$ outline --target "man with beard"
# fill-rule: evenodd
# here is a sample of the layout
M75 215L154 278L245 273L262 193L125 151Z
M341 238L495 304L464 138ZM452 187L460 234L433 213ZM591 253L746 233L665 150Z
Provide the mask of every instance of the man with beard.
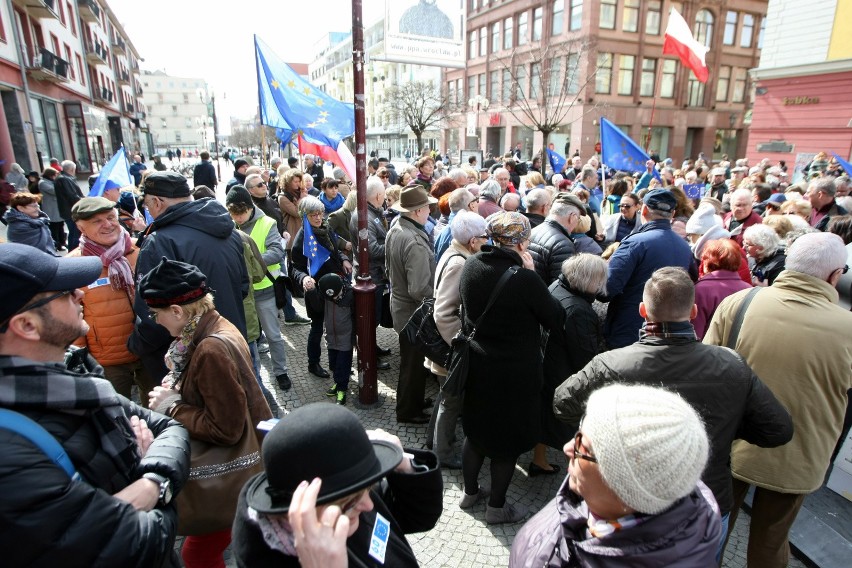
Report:
M0 408L10 423L0 429L0 489L5 497L0 502L0 544L5 548L4 563L12 566L35 565L106 565L136 567L162 566L172 560L178 515L171 500L186 481L189 471L189 441L187 431L177 422L135 404L115 392L110 383L94 372L70 370L65 364L66 348L90 328L83 318L81 289L97 279L103 267L99 257L58 258L25 245L3 243L0 249Z

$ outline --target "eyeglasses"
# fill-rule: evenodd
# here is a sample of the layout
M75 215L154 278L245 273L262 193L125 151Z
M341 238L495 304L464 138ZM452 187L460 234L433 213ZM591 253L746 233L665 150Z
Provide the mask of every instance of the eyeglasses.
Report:
M322 211L316 211L318 212L308 213L305 215L310 218L320 218L324 215Z
M842 273L840 274L845 274L849 271L849 267L850 266L846 265L844 267L836 269L835 272L839 271Z
M56 293L26 305L17 311L0 324L0 326L4 326L14 317L21 314L43 306L55 300L75 293L75 289L58 292Z
M487 240L490 238L488 234L484 234L479 236L478 236L475 238Z
M619 209L629 209L635 207L635 205L624 204L620 204L619 207Z
M264 182L260 182L248 189L251 189L259 187L265 187L267 184Z
M575 458L579 459L583 459L593 463L599 463L596 457L585 454L580 451L582 448L581 442L582 438L582 432L578 431L575 436L574 441L574 454Z
M382 179L388 179L389 177L389 175L387 174L381 174L378 176Z

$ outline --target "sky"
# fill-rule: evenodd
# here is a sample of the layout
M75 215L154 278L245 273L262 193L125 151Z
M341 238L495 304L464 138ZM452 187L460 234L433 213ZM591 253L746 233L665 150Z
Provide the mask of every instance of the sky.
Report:
M142 70L163 70L169 75L204 79L215 93L217 113L221 124L229 116L249 118L255 115L257 107L257 87L253 37L255 33L282 59L288 62L311 63L318 50L317 45L332 31L352 31L352 10L350 0L335 0L271 2L267 0L235 0L224 2L195 3L178 0L149 0L141 4L138 0L107 0L142 59L140 66ZM377 21L383 14L385 0L363 0L363 24L368 25Z

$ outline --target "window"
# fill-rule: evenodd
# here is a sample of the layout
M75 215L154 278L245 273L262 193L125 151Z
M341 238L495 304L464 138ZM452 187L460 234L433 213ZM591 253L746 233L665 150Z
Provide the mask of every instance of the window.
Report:
M490 87L488 95L487 95L489 99L495 101L499 99L500 92L499 87L499 71L490 71Z
M726 19L723 37L723 45L734 45L736 34L736 30L738 17L738 13L734 11L728 11L726 14Z
M83 66L82 59L80 55L75 53L75 57L78 73L79 71L80 81L83 86L86 86L85 74Z
M595 79L595 93L608 94L611 92L611 88L613 57L611 53L598 53L597 60L597 71Z
M513 46L513 19L510 17L504 20L504 34L503 45L504 49L511 49Z
M560 94L562 84L561 69L561 59L555 58L550 61L549 75L547 75L546 82L548 89L548 95L552 97Z
M176 143L180 143L182 142L181 133L179 130L176 130L175 133L175 141Z
M726 102L728 97L728 92L731 74L731 66L720 66L719 71L719 75L717 81L716 102Z
M542 31L543 9L540 7L533 9L533 17L532 40L535 41L540 41L542 36Z
M172 105L171 107L173 116L177 116L178 114L178 110L177 105Z
M486 96L486 75L483 73L478 75L478 94L484 97Z
M517 99L525 99L527 91L527 73L525 65L519 65L516 70L516 78L517 82L516 86L515 97Z
M189 102L189 97L187 93L183 93L183 100L184 104L188 104Z
M474 98L476 94L476 76L470 75L472 76L468 76L468 97L467 95L468 100Z
M531 64L530 79L530 98L534 100L538 98L541 90L541 65L539 62Z
M745 68L734 68L734 72L733 93L732 91L731 101L735 103L740 103L744 102L745 96L747 77L747 72Z
M676 64L675 60L668 59L663 61L661 83L661 89L660 96L664 98L673 98L674 96L676 72Z
M600 7L600 18L599 27L605 29L615 29L616 13L616 0L601 0Z
M500 49L500 22L496 22L492 24L491 37L491 52L494 53L498 52Z
M620 55L619 62L618 93L620 95L632 95L633 81L635 66L635 56L631 55Z
M662 9L660 0L652 0L648 2L648 6L646 16L645 30L648 35L659 35L661 24L661 15Z
M646 97L650 97L654 96L657 64L657 59L651 58L643 58L642 63L642 70L640 84L640 96Z
M473 33L469 33L469 51L468 58L471 59L477 57L477 35L474 31Z
M76 80L76 75L74 66L72 62L72 59L70 47L67 43L62 46L64 47L65 59L68 63L67 67L70 79L72 80Z
M508 103L511 99L512 89L511 91L512 82L511 73L508 69L504 69L502 75L503 73L502 88L502 99L504 103Z
M573 31L581 29L582 25L582 16L583 0L570 0L570 11L569 30Z
M705 84L698 81L692 72L690 74L688 82L687 101L688 106L693 107L701 107L704 103L704 90Z
M455 91L454 86L454 81L449 81L447 85L447 98L448 106L453 107L456 103Z
M487 54L488 43L487 38L487 27L482 27L479 31L479 56L486 56Z
M74 12L70 1L66 3L66 8L69 19L71 31L73 36L77 37L76 20L75 22Z
M518 45L526 45L528 38L528 12L524 12L519 15L518 20Z
M703 9L696 14L695 24L693 32L696 41L708 47L711 47L713 30L714 18L712 14L709 10Z
M65 11L65 7L63 3L61 1L59 4L59 17L60 21L63 26L67 26L66 19ZM51 8L53 7L51 4Z
M766 18L762 16L758 34L757 47L758 49L762 49L763 40L765 28Z
M580 68L579 63L579 54L571 53L566 58L566 75L565 79L566 91L568 94L575 95L579 92Z
M740 47L747 48L752 46L754 27L754 16L750 14L743 14L743 23L740 38Z
M552 35L560 35L563 29L564 9L564 0L555 0L553 4Z
M639 0L624 0L622 19L622 30L628 32L638 32L639 10Z

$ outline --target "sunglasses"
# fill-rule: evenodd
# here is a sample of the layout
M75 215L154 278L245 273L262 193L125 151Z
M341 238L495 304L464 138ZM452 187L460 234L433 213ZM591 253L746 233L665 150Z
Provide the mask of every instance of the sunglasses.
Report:
M849 267L850 266L846 265L845 266L834 271L839 271L842 272L840 273L845 275L849 271Z
M635 207L635 205L621 204L620 206L619 204L619 209L629 209Z

